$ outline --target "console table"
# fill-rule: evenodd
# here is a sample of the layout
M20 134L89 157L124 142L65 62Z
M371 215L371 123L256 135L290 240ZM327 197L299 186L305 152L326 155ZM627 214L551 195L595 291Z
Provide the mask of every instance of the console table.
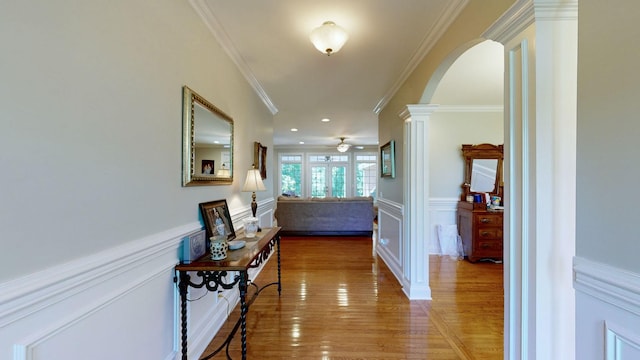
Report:
M241 333L242 360L246 359L247 344L246 337L246 318L249 306L264 288L273 285L277 285L279 294L281 293L280 237L280 227L273 228L264 228L253 238L242 238L246 243L245 247L237 250L229 250L227 258L219 261L211 260L209 252L195 261L188 264L179 264L174 268L180 276L175 279L178 283L181 305L181 337L182 359L187 360L187 296L189 287L200 288L205 287L208 291L215 292L222 289L232 289L237 283L239 292L241 312L238 321L224 343L211 354L203 359L208 359L218 353L223 347L227 347L227 355L229 359L228 347L239 326ZM260 288L253 283L250 284L256 287L256 291L249 301L246 300L248 282L248 270L259 266L268 259L275 246L277 250L278 272L278 282L267 284ZM228 272L238 271L237 275L231 280L226 279ZM196 279L192 280L193 275Z

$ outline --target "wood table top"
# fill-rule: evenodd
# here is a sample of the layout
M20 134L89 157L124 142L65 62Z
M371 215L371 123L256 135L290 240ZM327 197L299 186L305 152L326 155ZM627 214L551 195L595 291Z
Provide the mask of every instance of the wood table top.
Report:
M281 227L274 227L272 228L264 228L252 238L238 238L231 241L237 241L241 240L246 242L245 246L236 250L228 250L227 258L220 260L212 260L210 251L207 251L204 255L188 264L178 264L175 269L179 271L240 271L248 269L251 264L262 251L280 231Z

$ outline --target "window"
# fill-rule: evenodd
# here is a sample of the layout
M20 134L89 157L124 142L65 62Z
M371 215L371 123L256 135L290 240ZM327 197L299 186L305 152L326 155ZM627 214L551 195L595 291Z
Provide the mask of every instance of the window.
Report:
M302 155L282 155L280 158L280 167L281 189L283 195L292 196L302 196Z
M279 160L280 184L280 193L286 196L311 197L335 197L368 196L376 198L378 175L378 154L370 152L360 152L345 154L301 153L282 153L278 155Z
M356 196L369 196L376 197L377 175L378 172L377 167L377 155L356 155L355 175L356 187Z

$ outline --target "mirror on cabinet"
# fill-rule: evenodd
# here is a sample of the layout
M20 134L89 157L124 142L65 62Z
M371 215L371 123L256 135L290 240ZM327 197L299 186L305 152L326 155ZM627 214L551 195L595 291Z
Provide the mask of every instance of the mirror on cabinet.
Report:
M183 186L214 185L224 185L231 184L233 180L233 119L188 87L184 85L183 90Z
M464 181L462 185L462 191L461 200L465 200L468 195L476 193L488 193L493 196L497 196L502 197L503 189L503 145L484 144L474 145L468 145L462 145L462 152L465 164L464 175Z

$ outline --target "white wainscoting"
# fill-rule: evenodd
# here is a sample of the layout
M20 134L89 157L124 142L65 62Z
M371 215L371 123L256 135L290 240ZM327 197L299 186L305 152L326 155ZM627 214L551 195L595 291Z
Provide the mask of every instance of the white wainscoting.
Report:
M28 360L87 359L97 360L128 359L152 359L171 360L180 358L180 303L175 278L174 266L178 263L182 239L190 233L200 230L202 224L195 222L159 233L64 264L0 284L0 359ZM237 287L221 294L207 293L200 289L190 289L189 316L189 358L196 358L206 347L238 301ZM272 200L264 203L260 214L272 214ZM262 268L249 270L249 277L253 279ZM234 224L242 222L232 216ZM251 212L246 209L235 214Z
M274 226L274 215L275 199L270 198L263 200L257 201L258 206L257 209L256 216L259 220L260 227L270 227ZM251 207L234 212L230 212L236 233L240 235L244 230L244 219L252 217Z
M582 258L576 257L574 261L574 287L576 291L576 359L585 360L635 360L640 359L640 274L634 273Z
M403 217L404 209L403 205L386 199L378 199L377 203L378 207L378 236L376 246L376 252L389 268L401 284L405 283L403 268L405 263L404 258L404 250L403 223L404 225Z
M376 252L384 261L400 282L404 284L403 268L405 264L404 255L404 248L405 249L403 228L404 220L404 205L384 199L378 199L378 236L376 246ZM447 225L456 224L456 213L458 198L432 198L429 200L430 224L429 253L434 254L441 254L440 248L437 235L436 225Z
M436 228L437 225L455 225L457 221L456 213L457 209L458 198L429 198L429 210L430 214L429 218L431 222L430 229L431 227L429 245L428 249L430 254L435 254L439 255L442 254Z

